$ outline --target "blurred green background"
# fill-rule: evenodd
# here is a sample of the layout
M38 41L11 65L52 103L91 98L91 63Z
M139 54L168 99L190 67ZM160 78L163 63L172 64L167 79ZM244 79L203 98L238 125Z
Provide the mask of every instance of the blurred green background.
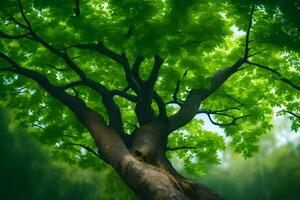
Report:
M54 161L50 159L51 155L49 147L43 147L36 141L25 131L15 126L16 122L11 119L7 112L0 108L0 153L1 157L0 162L0 200L80 200L121 199L136 199L134 195L109 167L97 172L91 169L83 169L75 166L71 166L61 161Z
M213 188L222 196L228 200L296 200L300 199L300 144L299 133L291 132L289 129L291 125L289 121L281 116L274 119L274 128L271 134L266 135L261 139L260 146L260 152L253 157L245 160L242 156L233 153L232 151L228 150L221 155L222 159L222 164L219 166L208 166L207 169L206 175L200 178L200 181L208 186Z
M52 161L49 147L42 146L37 142L25 131L17 127L16 123L6 111L0 108L0 153L1 157L0 164L0 199L9 200L32 200L39 199L43 200L58 199L69 200L130 199L138 199L108 166L105 167L98 171L89 168L83 169L75 166L71 166L61 161ZM222 162L221 166L206 166L206 175L198 178L199 181L213 188L227 200L297 200L300 196L300 141L296 134L288 131L290 124L285 118L278 118L275 122L275 126L272 134L265 135L260 142L260 152L252 158L246 159L238 155L233 153L230 149L220 155ZM188 172L180 171L186 175Z

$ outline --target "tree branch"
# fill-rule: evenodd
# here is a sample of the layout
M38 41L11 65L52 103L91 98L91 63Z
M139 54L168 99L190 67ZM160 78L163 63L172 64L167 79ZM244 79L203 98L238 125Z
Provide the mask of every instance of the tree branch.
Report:
M80 16L80 0L75 0L75 9L74 7L75 16L78 17Z
M279 72L274 69L270 68L271 67L266 66L256 63L249 61L247 61L247 63L258 67L260 68L268 71L271 72L279 77L279 80L289 85L295 89L299 91L300 91L300 86L293 83L289 80L283 77L282 76Z
M242 102L228 94L226 96L237 103L241 106L245 105L242 103Z
M84 85L84 82L81 80L73 82L72 82L63 86L60 87L64 90L77 86Z
M168 120L167 115L166 109L165 105L166 105L163 100L157 92L157 91L154 90L153 94L153 98L157 105L158 105L159 111L159 119L161 119L161 120L166 122Z
M227 108L229 109L218 110L216 111L202 110L197 113L201 114L202 114L202 113L207 115L211 123L218 126L222 126L237 125L236 122L239 118L240 119L250 116L251 115L245 115L237 117L230 115L226 113L222 113L222 112L234 109L239 109L237 108ZM231 122L227 123L220 123L216 122L212 119L211 115L220 115L225 116L231 118Z
M65 72L68 70L64 68L59 68L53 65L49 64L44 64L47 66L57 71L61 72Z
M279 111L279 113L287 113L299 119L300 119L300 115L295 113L291 111L285 110L281 110L283 111Z
M154 64L152 68L152 70L149 77L146 81L147 83L145 84L148 84L153 88L156 81L158 77L158 75L160 68L162 65L164 61L164 59L158 55L155 55L154 58Z
M170 133L179 128L183 126L189 122L198 114L198 110L201 103L203 101L216 91L227 79L239 70L239 66L240 68L245 62L244 58L240 58L230 67L229 67L219 70L213 75L211 79L210 86L208 89L203 88L197 89L192 89L189 93L186 99L182 105L181 106L180 110L174 115L170 117L170 129L169 131Z
M181 80L186 76L189 70L189 68L187 68L184 73L182 77L177 81L175 89L173 95L172 94L173 101L167 102L167 104L175 103L176 104L180 106L184 103L182 101L178 99L178 92L179 94Z
M179 146L177 147L167 147L166 151L170 151L183 150L190 149L194 149L197 147L193 146Z
M299 119L300 119L300 115L292 112L290 111L286 111L286 112L295 117Z
M95 51L113 60L121 65L125 65L126 60L124 58L122 55L117 53L106 47L103 43L99 42L96 43L98 44L76 44L69 47L69 48L76 47L76 48L88 50Z
M135 110L135 112L138 118L140 126L149 123L154 120L155 116L155 113L153 109L151 103L152 105L153 94L155 97L156 102L159 107L160 111L160 117L165 118L166 118L165 104L161 102L163 101L162 100L156 92L154 92L154 86L156 81L157 81L159 70L161 66L163 63L164 59L157 55L155 55L154 58L154 63L150 74L147 80L140 83L140 88L138 96L138 101Z
M25 14L21 0L18 0L18 3L21 14L23 19L27 26L28 30L30 30L32 33L32 29L31 24L30 24L28 19L27 18Z
M0 38L11 39L18 39L25 38L30 34L28 33L27 33L19 35L9 35L1 31L0 32Z
M250 12L249 20L246 33L245 43L244 58L245 59L249 58L249 50L250 50L249 46L250 40L249 41L250 37L250 33L252 25L253 17L254 10L255 8L255 4L252 4L252 6Z
M216 91L219 87L223 85L228 78L229 78L235 73L241 70L241 66L246 63L249 57L249 53L250 33L255 5L253 4L250 10L249 21L246 34L245 43L244 55L235 62L232 66L218 70L211 78L210 85L207 90L206 88L191 89L186 99L181 106L180 110L174 115L170 117L170 133L179 128L185 125L189 122L198 114L198 110L201 103L203 101Z
M113 96L107 88L101 84L95 81L88 78L87 77L83 70L82 71L78 65L72 61L72 60L69 56L66 49L60 50L48 43L40 37L34 32L30 23L26 16L22 5L21 0L18 0L20 11L23 18L26 24L24 27L29 30L30 39L39 43L42 45L55 55L64 60L65 63L81 78L82 84L93 89L103 96L102 101L108 113L110 125L122 136L127 137L124 133L122 120L120 110L117 104L113 101ZM72 83L66 87L74 86L74 83ZM63 87L59 89L63 89Z
M133 65L132 66L132 74L136 80L140 83L144 82L143 81L141 77L140 76L139 71L141 64L144 59L145 58L141 56L137 56L135 60Z
M11 67L6 70L15 73L22 75L34 80L35 81L44 89L53 96L60 100L63 104L70 108L77 116L80 116L80 113L83 108L85 108L85 104L84 103L81 99L77 98L74 97L68 94L62 89L58 86L54 85L43 75L35 71L28 69L24 68L19 65L4 53L0 52L0 58L1 58L10 64L11 64Z
M125 75L125 77L128 83L133 90L137 95L139 92L139 85L137 81L133 76L131 72L130 66L127 58L125 54L126 53L119 54L106 47L103 43L99 43L99 42L96 44L76 44L69 47L75 47L80 49L84 49L88 50L95 51L111 59L119 64L123 67ZM135 68L138 68L138 65L140 65L143 59L142 57L137 57L136 59Z
M65 145L71 145L78 146L83 148L87 151L90 152L96 156L101 159L103 159L103 156L102 156L95 151L91 148L88 146L82 144L74 143L65 143Z
M128 92L117 90L112 90L111 93L114 97L116 95L122 97L132 102L137 102L138 98L136 96L126 93Z

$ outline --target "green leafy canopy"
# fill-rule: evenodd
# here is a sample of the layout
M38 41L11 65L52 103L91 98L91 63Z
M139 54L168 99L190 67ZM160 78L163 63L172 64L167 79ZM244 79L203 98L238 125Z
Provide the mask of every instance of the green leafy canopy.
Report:
M173 0L80 0L80 15L74 16L75 0L27 0L22 2L24 11L35 33L53 47L66 51L69 57L92 79L104 85L111 90L123 90L127 85L123 70L117 63L93 51L73 47L78 44L102 44L118 53L124 52L131 64L138 55L145 58L140 68L142 78L147 77L150 73L154 55L159 55L165 59L158 76L155 88L164 102L170 102L179 79L180 87L177 98L184 100L192 88L209 88L211 78L218 70L231 65L244 54L246 33L248 26L251 5L256 4L250 34L250 54L260 52L248 60L254 63L260 63L263 67L247 63L201 104L199 115L208 115L213 122L223 128L235 151L248 157L258 150L257 143L261 135L268 132L272 127L272 120L275 112L280 115L288 115L293 122L292 128L295 132L300 128L299 113L300 58L299 56L300 0L284 1L246 1ZM5 59L0 59L0 102L13 110L20 124L32 128L34 136L44 143L55 147L53 156L63 158L68 161L83 166L95 166L96 159L68 143L84 144L95 149L94 143L85 129L68 109L42 89L33 81L25 77L3 70L9 65ZM18 1L0 1L0 51L12 58L22 66L40 73L48 77L51 83L62 86L78 80L78 75L59 58L38 42L32 40L19 7ZM194 148L170 151L170 156L182 158L186 165L195 167L196 160L202 163L218 163L217 152L225 149L224 137L203 129L203 120L197 117L193 121L169 136L169 147L188 146ZM65 90L72 95L79 95L87 105L101 113L107 119L105 108L101 102L102 97L94 91L83 86L75 86ZM129 133L136 129L137 119L134 110L134 103L116 95L115 99L121 110L125 131ZM179 111L178 105L169 104L166 111L169 116ZM154 109L158 113L157 105L153 102ZM134 94L129 89L128 94Z

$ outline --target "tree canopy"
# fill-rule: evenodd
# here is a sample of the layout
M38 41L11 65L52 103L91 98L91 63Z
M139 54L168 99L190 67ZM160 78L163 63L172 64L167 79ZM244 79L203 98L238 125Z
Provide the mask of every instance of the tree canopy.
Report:
M81 154L77 146L81 146L97 155L95 144L88 132L66 105L67 100L61 100L62 95L79 99L102 116L125 140L134 130L156 118L168 121L168 149L171 155L183 159L187 167L197 171L200 165L195 165L195 159L201 163L219 163L217 152L226 148L225 137L230 138L230 144L235 151L249 157L258 150L258 140L261 135L270 131L274 114L288 115L293 122L291 129L297 131L300 126L300 92L300 59L299 55L300 25L300 1L267 1L231 0L223 1L191 0L187 1L177 0L102 0L62 0L42 1L30 0L0 1L0 76L2 80L0 85L1 103L15 111L18 121L23 125L35 129L34 136L47 145L55 146L54 155L83 166L95 166L95 161L90 154ZM198 115L206 115L212 123L224 129L226 137L203 129L203 122ZM73 104L71 110L80 104Z

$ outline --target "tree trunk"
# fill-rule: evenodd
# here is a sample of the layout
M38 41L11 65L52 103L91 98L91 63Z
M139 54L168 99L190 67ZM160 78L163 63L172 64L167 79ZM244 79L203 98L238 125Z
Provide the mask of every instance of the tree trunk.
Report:
M96 143L103 155L103 159L115 169L120 176L136 194L143 199L166 200L185 200L189 199L210 200L220 200L221 198L216 194L206 187L197 183L190 181L179 175L165 156L165 149L167 141L167 137L164 133L166 130L164 126L157 122L143 126L136 131L133 135L134 136L132 145L129 151L119 135L115 130L105 125L103 119L93 111L86 109L81 115L80 119L86 126L89 130Z
M158 167L153 165L148 164L140 161L130 154L128 154L121 159L117 170L120 176L124 179L128 186L132 188L135 193L143 199L156 200L186 200L190 199L205 200L221 200L222 198L212 191L206 187L178 176L174 175L167 171L167 167L163 166Z

